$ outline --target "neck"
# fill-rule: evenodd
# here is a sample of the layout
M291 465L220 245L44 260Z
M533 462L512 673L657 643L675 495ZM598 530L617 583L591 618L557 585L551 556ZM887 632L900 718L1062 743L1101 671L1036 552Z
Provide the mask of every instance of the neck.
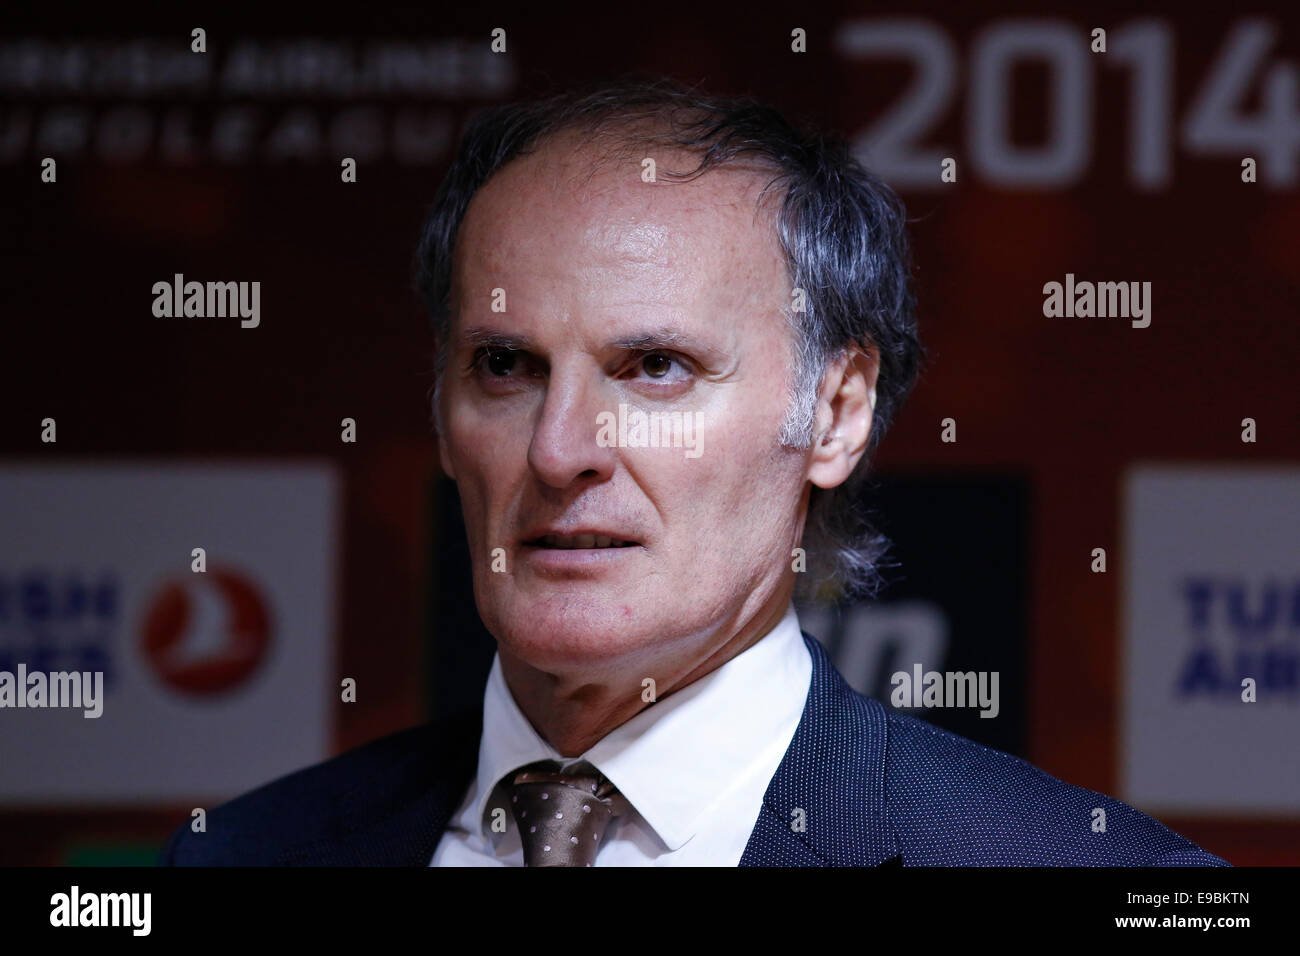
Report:
M580 756L616 728L652 704L642 699L642 678L653 674L657 701L716 670L770 633L784 617L792 592L792 583L773 595L738 627L714 628L711 640L693 640L690 654L681 653L679 643L668 644L669 658L639 658L628 666L603 666L598 674L587 672L558 674L536 669L498 645L503 675L514 700L540 736L566 758Z

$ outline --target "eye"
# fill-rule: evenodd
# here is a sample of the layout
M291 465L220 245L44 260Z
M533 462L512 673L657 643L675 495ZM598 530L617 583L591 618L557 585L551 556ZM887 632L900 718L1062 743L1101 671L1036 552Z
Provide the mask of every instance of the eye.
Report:
M661 353L652 353L642 358L642 369L653 378L661 378L667 375L674 363L673 359Z
M503 350L496 350L488 353L486 364L489 371L494 375L505 376L516 366L516 356L510 352Z
M662 382L671 382L678 383L687 381L691 375L691 368L687 361L673 354L659 351L645 353L636 359L635 363L629 371L633 378L640 376Z
M519 355L512 349L485 347L479 349L474 355L473 366L492 377L502 378L507 377L517 368Z

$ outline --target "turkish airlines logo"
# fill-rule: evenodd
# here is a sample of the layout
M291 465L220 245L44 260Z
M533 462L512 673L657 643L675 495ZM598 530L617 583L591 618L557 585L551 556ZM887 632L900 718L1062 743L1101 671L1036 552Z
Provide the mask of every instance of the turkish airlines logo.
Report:
M165 684L178 691L192 695L209 697L229 692L247 681L265 660L270 646L270 616L266 599L248 578L227 569L210 569L164 585L147 608L142 628L141 645L146 660Z

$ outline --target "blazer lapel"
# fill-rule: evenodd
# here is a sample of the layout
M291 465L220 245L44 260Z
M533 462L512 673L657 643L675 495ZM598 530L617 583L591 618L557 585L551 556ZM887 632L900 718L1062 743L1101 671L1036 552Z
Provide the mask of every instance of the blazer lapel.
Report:
M879 703L852 690L837 671L819 642L803 633L812 659L812 677L803 715L791 743L766 792L758 820L740 861L741 866L854 866L901 865L899 849L886 819L885 792L886 713Z

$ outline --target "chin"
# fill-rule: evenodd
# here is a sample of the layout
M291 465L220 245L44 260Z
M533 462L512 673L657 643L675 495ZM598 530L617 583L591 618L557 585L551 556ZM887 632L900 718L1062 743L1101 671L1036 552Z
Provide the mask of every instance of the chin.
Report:
M606 661L626 661L628 656L661 642L665 634L664 622L637 613L628 601L576 601L572 595L540 600L518 596L503 613L484 615L489 630L512 655L539 669L552 670L597 666Z

